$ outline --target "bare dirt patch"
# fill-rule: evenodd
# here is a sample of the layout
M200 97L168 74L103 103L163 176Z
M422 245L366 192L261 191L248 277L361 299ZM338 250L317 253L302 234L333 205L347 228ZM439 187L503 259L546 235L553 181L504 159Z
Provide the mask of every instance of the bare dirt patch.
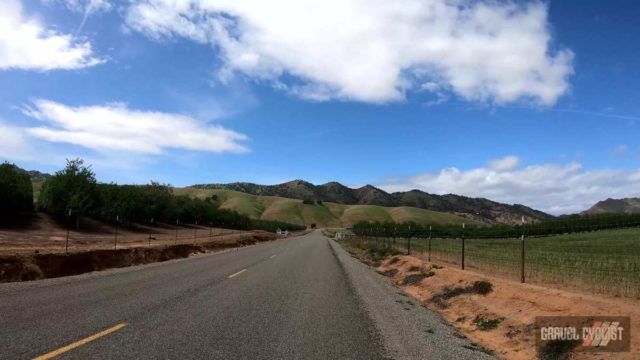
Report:
M65 276L74 275L111 268L116 268L158 262L187 257L193 254L222 250L228 248L250 245L259 242L277 240L277 235L263 231L254 231L226 237L224 241L203 242L198 244L180 244L161 247L140 247L112 250L96 250L81 252L76 252L66 255L62 253L28 254L22 254L11 256L0 256L0 282L7 282L24 281Z
M534 330L534 320L536 316L573 315L577 316L592 315L631 316L631 353L571 354L573 359L640 359L640 314L640 299L609 297L564 291L487 276L427 262L412 256L400 256L401 261L396 261L394 265L385 260L377 270L381 272L393 269L399 270L391 277L406 293L419 300L427 307L438 312L454 326L474 342L494 351L500 357L506 359L524 360L540 358L535 349ZM559 343L555 347L548 349L549 358L562 358L556 356L570 353L574 344ZM421 279L417 284L403 284L407 277L426 270L434 272L433 276ZM444 308L439 301L445 302Z

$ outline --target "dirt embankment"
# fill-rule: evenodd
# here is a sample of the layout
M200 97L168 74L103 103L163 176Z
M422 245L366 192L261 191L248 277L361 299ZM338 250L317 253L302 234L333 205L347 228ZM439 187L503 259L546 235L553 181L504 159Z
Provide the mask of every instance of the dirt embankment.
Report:
M141 247L116 250L98 250L66 254L42 254L7 256L0 256L0 282L9 282L24 281L81 274L88 272L158 262L187 257L193 254L201 253L254 244L258 242L277 240L276 234L260 231L251 231L253 232L236 235L224 242L217 241L207 243L170 245L165 247L145 248Z
M592 315L631 316L631 352L590 354L580 353L569 354L572 359L640 359L640 299L619 298L577 293L553 289L491 277L427 262L412 256L396 256L385 261L376 269L379 273L390 277L407 293L420 301L429 308L436 311L472 340L494 351L501 358L522 360L535 359L540 357L536 350L533 325L536 316L587 316Z

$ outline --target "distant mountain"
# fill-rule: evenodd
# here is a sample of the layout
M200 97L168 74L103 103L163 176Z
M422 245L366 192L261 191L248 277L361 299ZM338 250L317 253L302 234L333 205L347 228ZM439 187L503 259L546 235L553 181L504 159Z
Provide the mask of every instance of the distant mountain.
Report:
M51 175L50 174L44 173L34 170L26 170L19 167L17 165L13 165L17 172L21 173L25 173L29 175L31 177L31 181L34 183L41 183L51 177Z
M640 198L635 198L613 199L610 198L599 202L594 205L589 209L581 213L587 215L591 215L607 213L640 213Z
M488 220L500 223L515 223L520 222L523 216L528 223L553 218L551 215L519 204L512 205L495 202L484 198L472 198L453 194L443 195L436 195L417 190L402 192L388 193L371 185L353 189L336 182L331 182L320 185L315 185L302 180L294 180L286 183L274 185L261 185L250 183L206 184L193 185L192 188L205 189L221 189L238 191L254 195L269 196L276 196L288 198L318 200L349 205L375 205L395 207L400 206L407 206L420 208L433 211L454 213L483 220Z

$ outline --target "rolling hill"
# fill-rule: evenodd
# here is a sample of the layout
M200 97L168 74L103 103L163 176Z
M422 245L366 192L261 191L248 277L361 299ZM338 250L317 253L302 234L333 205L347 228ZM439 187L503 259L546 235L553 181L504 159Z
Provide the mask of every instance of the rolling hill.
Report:
M232 209L255 218L270 220L278 220L295 224L310 225L314 223L319 227L344 227L349 226L361 220L374 221L393 221L397 222L412 221L425 224L460 224L464 222L468 224L483 224L483 222L457 215L404 206L398 207L386 207L375 205L348 205L331 202L324 202L320 204L303 204L302 200L275 196L254 195L232 190L220 189L202 189L190 187L173 189L176 195L185 195L204 198L214 195L219 199L222 208Z
M613 199L609 198L609 199L604 200L597 203L587 210L581 213L587 215L591 215L609 213L640 213L640 198L635 198Z
M347 205L374 205L392 207L406 206L439 212L445 212L459 214L466 214L475 218L488 221L502 223L513 223L520 222L523 216L528 223L553 218L551 215L519 204L509 205L482 198L472 198L453 194L441 195L430 194L419 190L414 190L403 192L388 193L371 185L353 189L336 182L331 182L320 185L315 185L302 180L295 180L286 183L274 185L261 185L250 183L211 184L201 184L190 187L197 189L220 189L236 191L253 195L266 196L274 196L295 199L308 199Z

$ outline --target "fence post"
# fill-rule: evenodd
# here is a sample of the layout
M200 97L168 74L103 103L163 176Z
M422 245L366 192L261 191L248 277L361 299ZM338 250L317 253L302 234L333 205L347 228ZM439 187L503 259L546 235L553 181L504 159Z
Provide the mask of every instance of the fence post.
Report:
M65 254L68 254L69 236L70 229L71 225L71 215L72 211L70 208L68 214L68 219L66 237L65 250Z
M408 230L409 228L409 232L407 242L407 255L410 255L411 247L411 228L409 224Z
M525 245L524 234L522 234L521 239L521 283L525 283Z
M521 221L522 230L521 241L520 240L521 246L521 255L520 253L521 260L520 258L521 266L520 272L521 278L521 283L525 283L525 247L524 230L525 218L526 217L522 216Z
M433 227L429 226L429 230L428 245L428 261L431 262L431 249L432 231L431 233L432 228Z
M461 244L461 269L464 270L465 268L465 242L464 231L465 225L463 222L462 227Z
M114 246L114 250L118 249L117 248L117 244L118 230L119 217L117 214L116 218L115 231Z

